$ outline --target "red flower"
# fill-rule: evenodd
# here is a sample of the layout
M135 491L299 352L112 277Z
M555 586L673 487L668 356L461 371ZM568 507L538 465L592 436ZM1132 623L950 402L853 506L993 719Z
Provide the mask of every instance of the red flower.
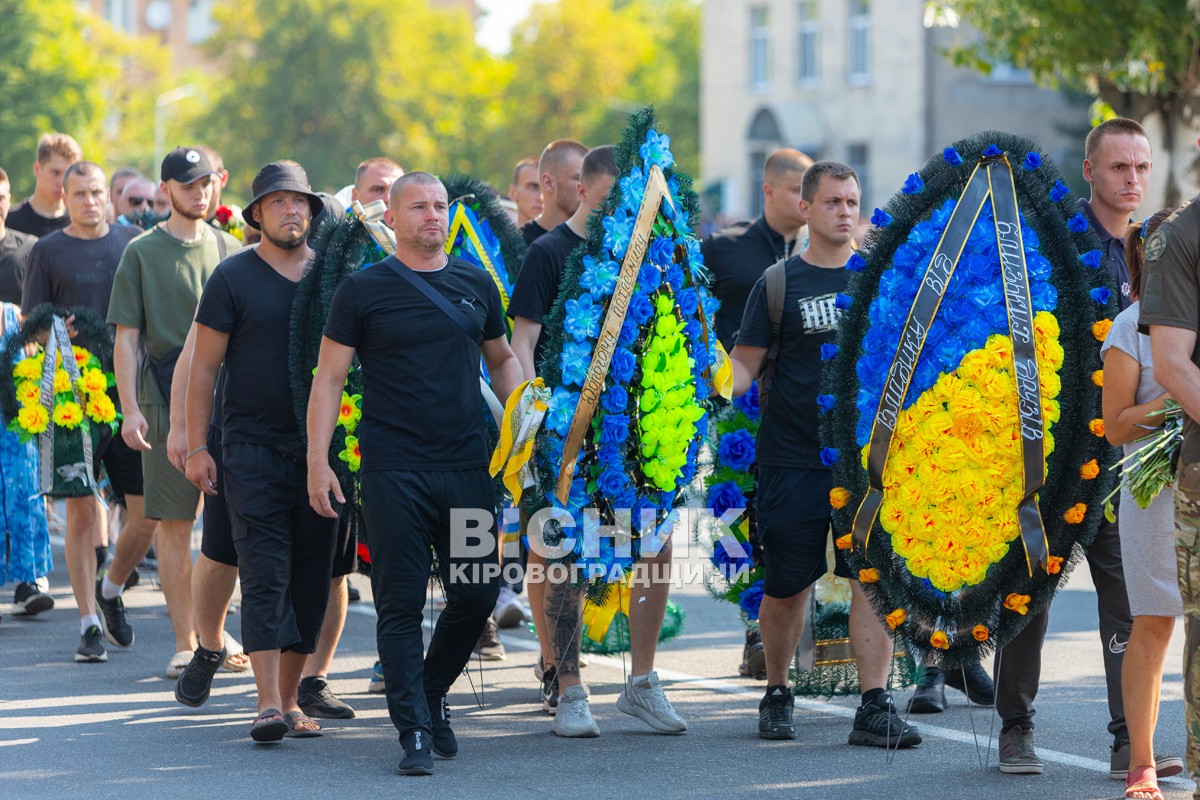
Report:
M222 225L227 224L234 214L228 206L220 205L215 214L215 218L218 223Z

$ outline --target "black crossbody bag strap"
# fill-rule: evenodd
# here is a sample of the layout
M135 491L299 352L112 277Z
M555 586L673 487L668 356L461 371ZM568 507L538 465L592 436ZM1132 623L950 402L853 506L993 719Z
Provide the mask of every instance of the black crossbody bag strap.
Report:
M457 310L441 293L437 291L411 269L405 265L393 256L388 256L381 262L419 291L452 320L468 338L478 346L482 345L482 331L473 326L462 313Z
M771 331L771 342L766 355L762 369L758 378L760 407L764 407L775 377L776 365L780 343L782 320L786 294L786 274L785 269L787 258L775 262L764 271L764 280Z

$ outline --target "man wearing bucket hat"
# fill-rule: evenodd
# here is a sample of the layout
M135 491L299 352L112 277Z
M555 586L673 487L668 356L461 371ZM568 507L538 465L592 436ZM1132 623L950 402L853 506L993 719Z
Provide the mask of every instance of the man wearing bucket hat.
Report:
M241 246L236 238L205 224L204 215L217 181L217 171L200 148L178 147L166 155L161 166L162 187L172 206L171 216L131 242L124 252L115 277L107 321L116 326L114 368L124 416L122 434L126 444L141 453L146 518L159 521L158 566L176 638L175 653L167 667L167 677L176 678L192 659L197 643L193 622L191 536L200 494L167 459L167 439L170 427L168 404L175 362L181 351L202 290L220 260ZM115 555L99 585L97 601L106 620L125 615L120 599L125 580L149 549L152 539L127 536L120 538ZM246 668L245 655L229 663L234 668ZM221 641L214 643L218 651L223 649ZM143 343L147 358L140 358Z
M246 224L262 231L262 242L225 260L211 275L199 302L186 399L188 446L185 462L187 478L207 495L223 494L228 504L242 587L242 641L254 667L258 712L250 736L259 742L320 735L320 726L300 711L296 695L306 656L314 652L326 608L338 521L321 517L308 506L304 441L294 413L288 368L289 322L297 285L307 271L311 253L306 241L312 219L322 210L322 200L312 192L303 168L291 161L276 161L262 168L252 183L253 197L244 214ZM221 485L207 444L217 373L223 364L225 375L221 426L223 466Z

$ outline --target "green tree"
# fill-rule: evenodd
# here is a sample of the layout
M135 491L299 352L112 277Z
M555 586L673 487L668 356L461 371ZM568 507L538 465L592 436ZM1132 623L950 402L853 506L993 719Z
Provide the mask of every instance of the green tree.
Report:
M398 160L406 170L469 171L476 169L476 152L485 146L500 114L506 71L503 65L475 44L471 20L463 10L431 10L425 0L250 0L217 8L218 33L212 39L210 54L227 72L204 127L221 150L231 172L234 190L248 195L249 182L262 163L289 157L304 165L314 187L334 190L350 182L356 166L364 158L383 154Z
M109 165L137 148L137 131L146 129L146 96L151 97L158 75L153 46L140 45L114 31L99 18L79 10L74 0L0 0L0 98L0 164L9 172L15 196L21 197L32 189L32 168L39 136L50 129L69 133L79 141L87 158ZM128 73L139 77L134 83L124 79ZM123 117L113 113L121 108Z
M981 31L984 39L976 46L956 49L952 54L957 62L988 72L996 58L1030 70L1036 80L1048 86L1062 85L1085 91L1119 115L1143 121L1156 116L1162 132L1155 161L1167 160L1166 205L1179 204L1178 165L1188 160L1192 143L1182 132L1200 116L1200 2L1191 0L1109 0L1100 3L1069 0L935 0L929 4L937 11L955 13Z

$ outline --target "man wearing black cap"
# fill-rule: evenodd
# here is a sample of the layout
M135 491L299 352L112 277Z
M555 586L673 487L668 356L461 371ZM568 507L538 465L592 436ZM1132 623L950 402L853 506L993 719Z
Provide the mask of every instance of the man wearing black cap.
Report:
M146 518L160 521L157 551L159 573L174 629L176 645L166 673L176 678L192 659L197 643L193 622L191 536L199 500L199 490L168 462L166 442L170 426L168 400L174 361L181 351L202 290L219 261L241 246L236 238L205 224L204 215L218 176L202 150L178 146L163 159L161 170L162 190L173 206L171 216L128 244L115 276L107 320L116 327L114 365L123 413L122 435L126 444L141 453ZM125 617L121 598L124 582L151 545L150 537L122 537L98 591L97 601L111 631ZM218 652L223 649L220 640L207 643ZM145 345L146 359L141 358L141 344Z
M143 231L135 227L107 223L108 187L104 171L94 162L78 161L66 168L62 183L69 225L38 240L31 250L23 286L21 308L27 313L46 301L68 308L84 306L106 317L115 273L125 246ZM101 526L101 509L96 496L66 497L66 556L68 571L80 616L81 642L74 659L82 663L107 661L104 639L121 648L133 644L133 632L126 624L102 630L95 600L97 553L93 545ZM144 519L142 511L143 482L140 458L117 436L93 453L96 464L103 462L113 489L128 510L121 536L150 537L155 524ZM91 347L90 342L76 341L80 346Z
M313 218L321 212L322 202L311 190L304 170L293 161L278 161L261 168L252 185L254 196L244 215L246 224L262 230L262 242L225 260L211 275L199 302L186 401L188 446L185 461L187 479L208 495L223 493L228 504L241 579L243 644L253 665L258 696L258 715L250 731L254 741L275 741L287 734L300 737L319 735L320 726L302 713L297 704L297 690L306 655L314 652L327 601L337 522L317 515L308 505L304 443L294 414L287 362L292 301L312 254L305 241ZM225 365L222 430L223 469L221 486L207 444L217 373Z

